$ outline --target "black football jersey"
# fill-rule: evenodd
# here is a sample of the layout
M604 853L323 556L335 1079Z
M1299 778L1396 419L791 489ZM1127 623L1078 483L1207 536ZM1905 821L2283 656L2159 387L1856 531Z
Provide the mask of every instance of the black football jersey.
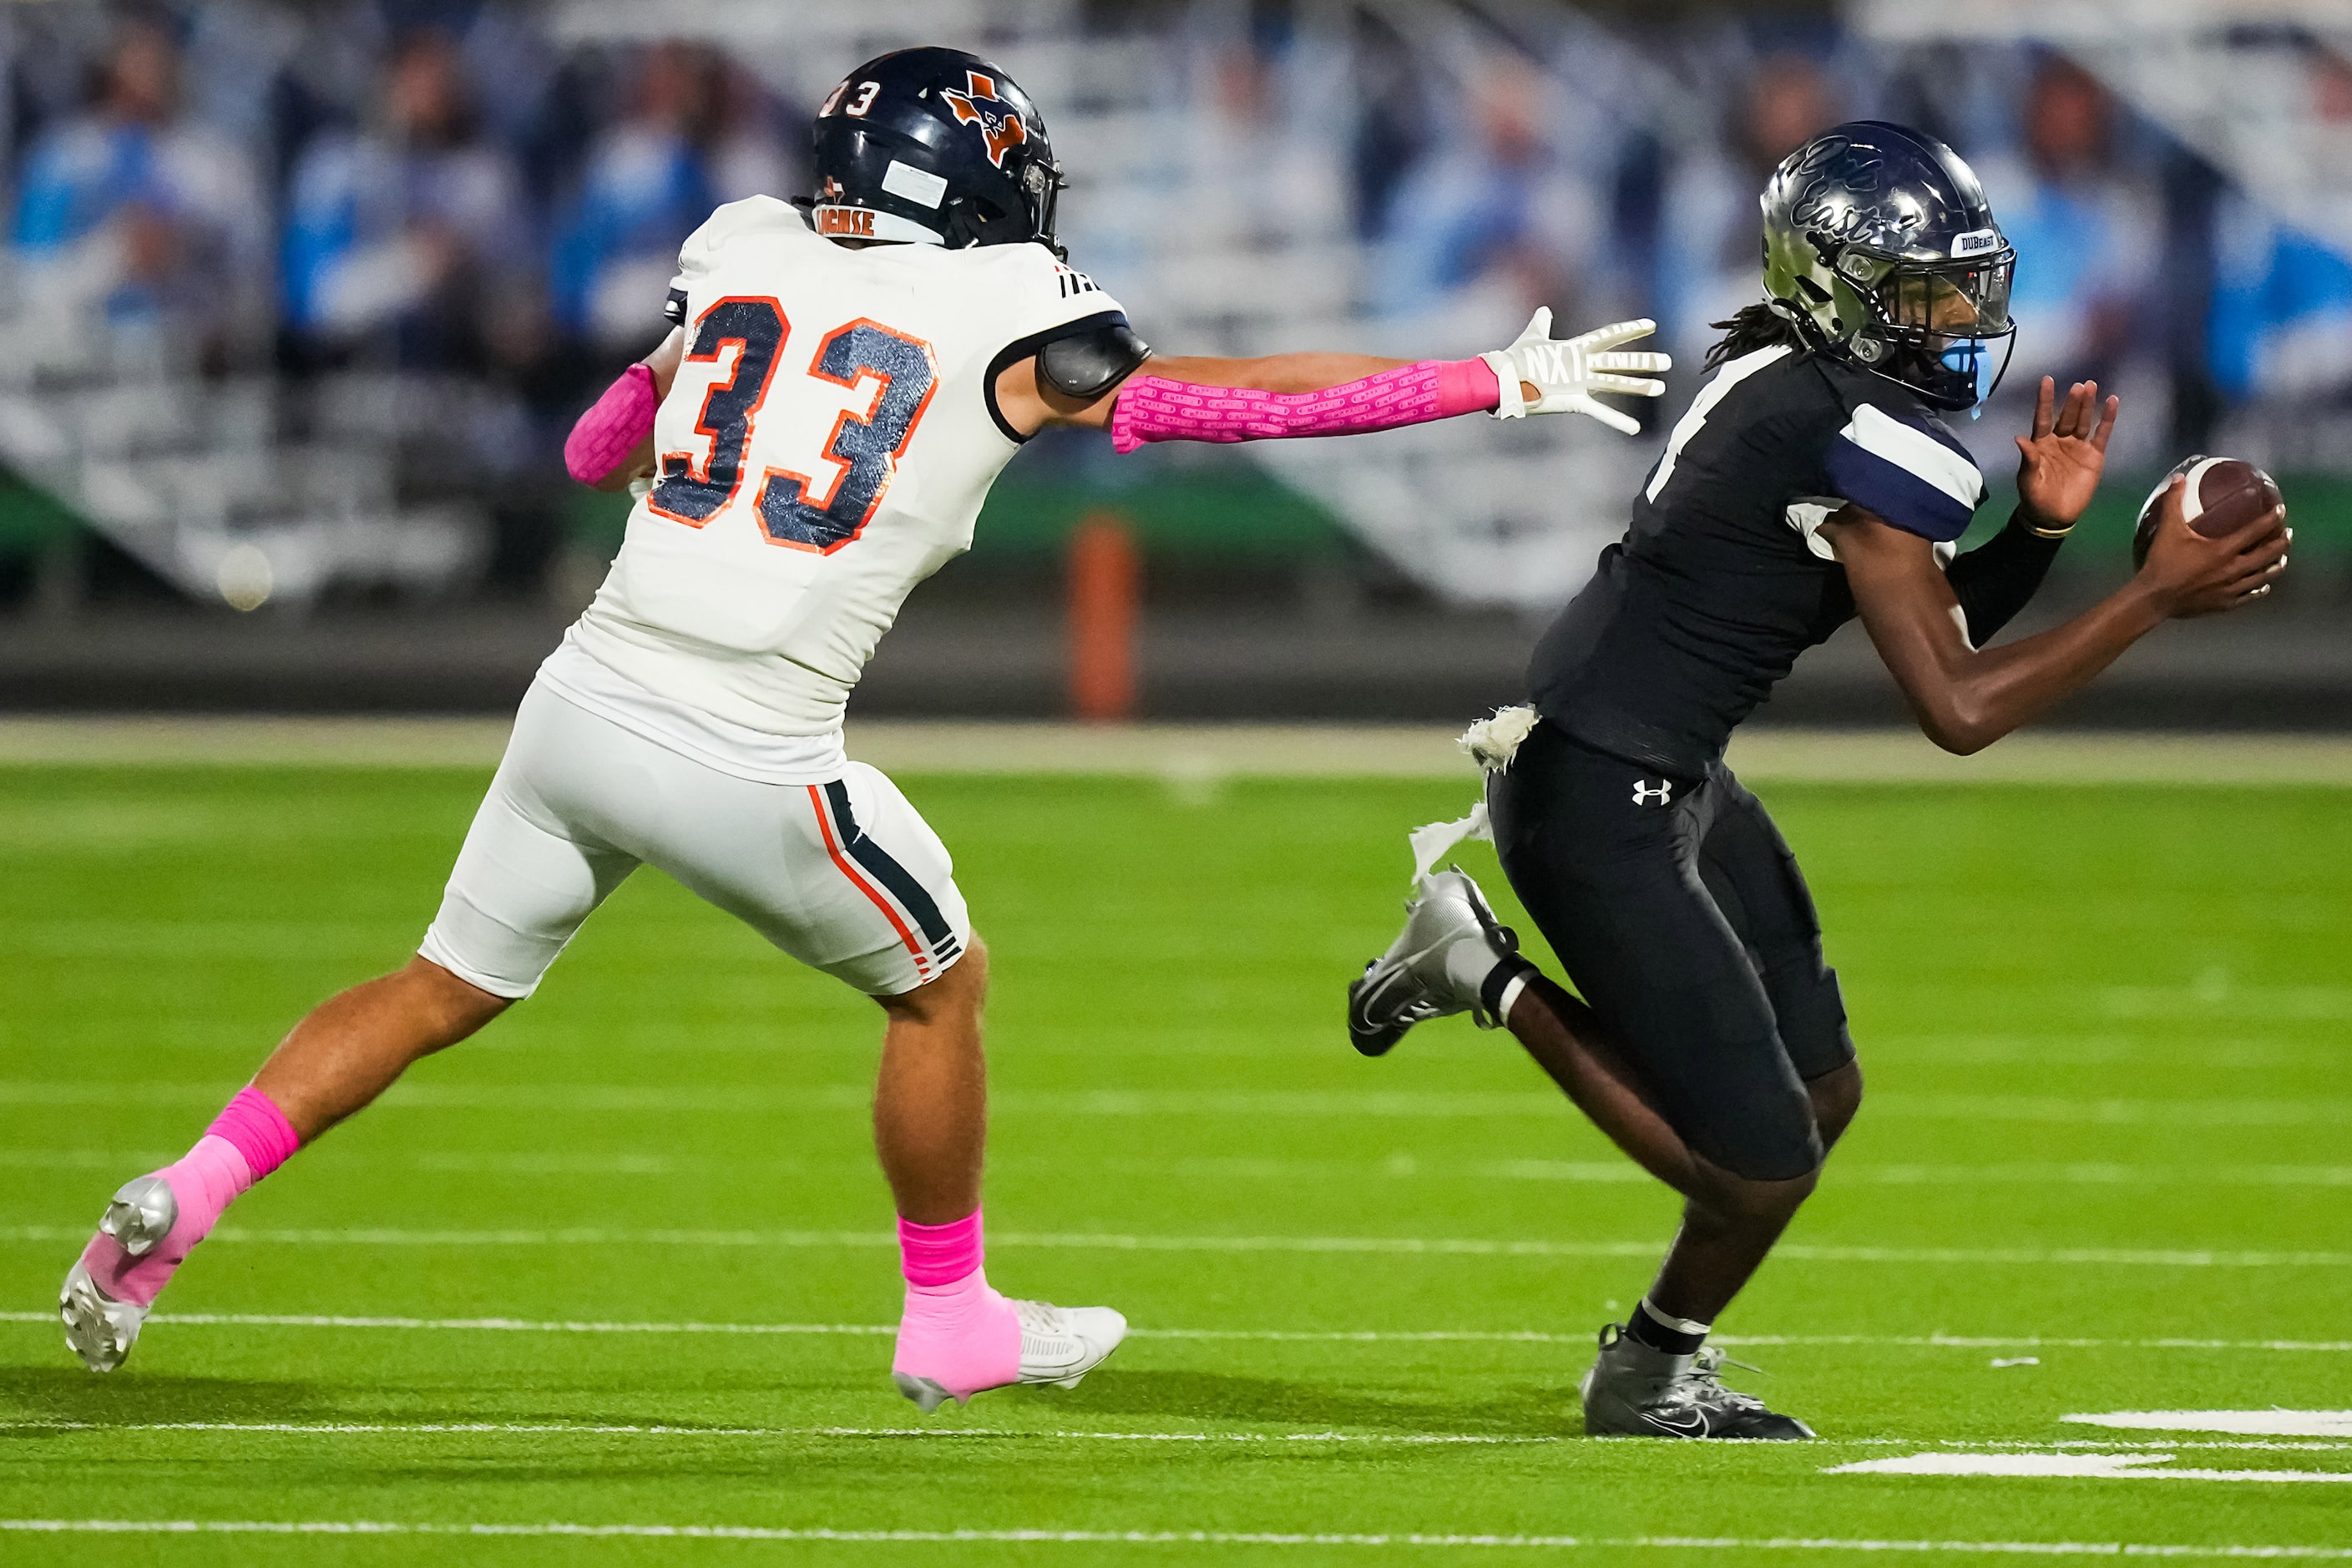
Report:
M1843 571L1817 529L1849 501L1948 551L1986 496L1983 479L1966 450L1926 403L1894 383L1811 353L1773 346L1727 363L1694 400L1636 500L1628 533L1602 552L1595 574L1538 642L1529 670L1529 688L1543 716L1589 744L1674 776L1696 776L1721 755L1730 732L1789 671L1801 651L1825 639L1855 609Z

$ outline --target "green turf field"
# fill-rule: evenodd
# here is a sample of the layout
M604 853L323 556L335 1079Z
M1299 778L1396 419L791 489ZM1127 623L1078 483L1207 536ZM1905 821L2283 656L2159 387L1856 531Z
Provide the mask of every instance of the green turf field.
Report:
M1373 1063L1345 1047L1341 984L1392 933L1407 870L1402 830L1467 805L1464 783L1254 783L1173 791L1145 780L903 780L948 841L996 963L991 1277L1012 1291L1126 1310L1136 1337L1079 1390L1000 1391L923 1423L885 1379L897 1276L864 1117L877 1013L647 872L622 890L530 1003L265 1183L181 1274L123 1373L85 1374L50 1319L57 1282L117 1183L180 1152L306 1005L401 960L429 916L483 777L477 773L0 769L0 1520L372 1522L410 1534L0 1534L0 1562L1315 1563L1849 1561L1868 1542L2351 1550L2352 1429L2305 1438L2070 1426L2069 1413L2352 1408L2352 1081L2345 1063L2352 1005L2352 795L2324 790L1775 786L1764 791L1814 878L1873 1090L1812 1206L1724 1326L1754 1388L1821 1429L1819 1445L1706 1448L1577 1438L1571 1391L1597 1325L1638 1298L1674 1209L1561 1103L1507 1039L1448 1020ZM2212 1479L1824 1473L1919 1453L2201 1472ZM415 1532L526 1526L461 1541Z

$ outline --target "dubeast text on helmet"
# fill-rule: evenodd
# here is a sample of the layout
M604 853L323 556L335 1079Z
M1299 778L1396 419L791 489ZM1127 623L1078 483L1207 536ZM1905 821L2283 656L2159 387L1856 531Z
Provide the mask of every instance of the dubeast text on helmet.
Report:
M1765 289L1774 310L1795 323L1818 351L1906 385L1936 407L1957 412L1976 407L1992 392L2007 367L2015 331L2008 310L2015 252L2000 231L1974 173L1952 150L1933 137L1885 121L1843 123L1813 138L1780 163L1762 195Z
M919 47L885 54L856 68L826 98L814 125L814 224L828 236L961 247L1038 242L1062 254L1053 234L1056 196L1063 183L1042 118L1029 97L1001 69L971 54L944 47Z

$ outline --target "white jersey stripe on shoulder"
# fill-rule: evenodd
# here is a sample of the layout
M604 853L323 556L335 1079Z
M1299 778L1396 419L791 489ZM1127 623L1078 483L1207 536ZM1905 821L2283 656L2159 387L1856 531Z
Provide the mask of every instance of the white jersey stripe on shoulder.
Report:
M1654 503L1671 479L1681 452L1687 442L1696 435L1716 405L1741 381L1788 356L1792 351L1785 344L1755 351L1726 363L1701 391L1672 432L1669 442L1645 489L1645 498Z
M1853 418L1839 434L1864 451L1906 470L1971 510L1981 503L1986 492L1983 479L1972 459L1921 429L1899 421L1874 405L1864 404L1855 408Z

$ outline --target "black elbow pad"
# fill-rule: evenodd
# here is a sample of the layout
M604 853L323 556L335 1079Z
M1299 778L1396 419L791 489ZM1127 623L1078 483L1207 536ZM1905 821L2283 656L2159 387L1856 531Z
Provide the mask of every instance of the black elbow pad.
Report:
M1038 374L1045 384L1066 397L1087 401L1100 397L1133 373L1150 356L1150 349L1133 331L1122 316L1113 316L1107 321L1045 343L1037 353Z

